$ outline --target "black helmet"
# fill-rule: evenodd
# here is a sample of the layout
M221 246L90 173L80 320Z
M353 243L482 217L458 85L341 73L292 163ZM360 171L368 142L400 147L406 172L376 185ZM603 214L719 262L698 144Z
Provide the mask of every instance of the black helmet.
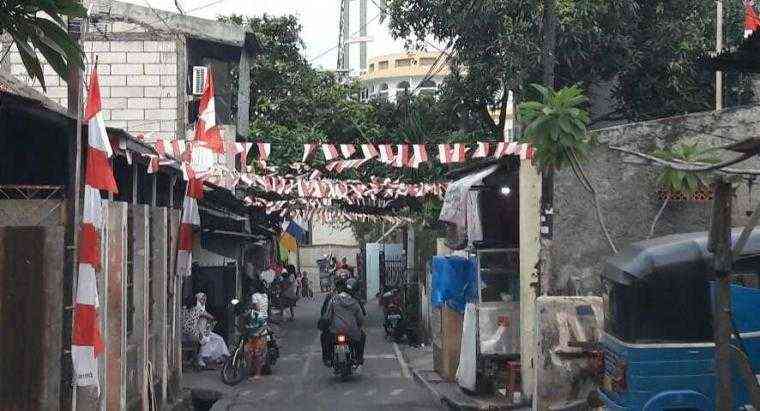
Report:
M338 277L335 281L335 287L337 291L343 291L347 289L347 284L345 279Z

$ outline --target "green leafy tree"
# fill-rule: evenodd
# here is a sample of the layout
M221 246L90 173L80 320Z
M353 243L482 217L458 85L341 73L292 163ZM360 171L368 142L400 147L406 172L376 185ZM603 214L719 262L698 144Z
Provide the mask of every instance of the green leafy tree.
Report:
M567 87L556 91L534 83L533 88L538 91L541 99L520 104L519 111L521 118L527 125L521 139L531 144L536 150L535 157L539 167L542 171L557 170L569 167L583 187L592 197L599 225L613 252L617 253L617 249L605 224L595 187L584 171L583 165L587 160L587 154L596 142L592 135L587 132L589 117L585 107L588 100L578 86Z
M557 19L556 84L558 88L579 83L587 91L593 86L605 93L609 92L612 102L593 114L592 124L602 120L635 121L710 109L714 90L712 73L697 63L697 57L714 49L715 15L714 1L675 2L664 0L634 0L627 2L611 2L603 0L557 0L555 10ZM450 58L454 67L443 88L445 93L452 93L460 111L477 112L484 123L496 133L503 125L500 120L492 121L486 112L490 108L504 109L503 89L513 89L522 100L533 91L527 86L541 79L542 17L542 2L537 0L396 0L389 3L390 27L393 35L400 38L434 38L450 45ZM742 2L727 2L725 6L726 41L728 46L738 43L742 36ZM744 104L751 96L748 78L737 74L730 74L726 81L726 105ZM412 47L425 47L425 43L409 41Z
M23 64L29 76L39 81L42 88L46 89L41 62L38 53L45 59L60 77L64 78L68 76L69 66L83 67L83 55L79 46L68 34L66 30L66 19L86 17L86 10L79 1L73 0L0 0L0 34L5 33L10 36L17 47Z

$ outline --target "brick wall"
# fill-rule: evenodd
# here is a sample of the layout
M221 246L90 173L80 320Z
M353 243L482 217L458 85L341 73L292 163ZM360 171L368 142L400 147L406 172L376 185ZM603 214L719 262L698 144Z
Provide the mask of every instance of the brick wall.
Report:
M85 41L83 48L85 52L87 80L96 56L98 60L98 70L103 101L103 115L107 126L122 128L133 134L157 133L165 139L170 139L179 132L177 123L184 124L185 109L178 109L178 55L177 41L173 39L151 40L125 39L114 39L107 41ZM65 80L58 77L49 65L45 64L43 68L47 89L46 96L67 107L67 85ZM9 66L12 74L42 92L39 82L32 82L27 75L19 54L14 48L10 53L5 64ZM131 27L119 27L126 30L135 30ZM181 91L184 95L184 83Z

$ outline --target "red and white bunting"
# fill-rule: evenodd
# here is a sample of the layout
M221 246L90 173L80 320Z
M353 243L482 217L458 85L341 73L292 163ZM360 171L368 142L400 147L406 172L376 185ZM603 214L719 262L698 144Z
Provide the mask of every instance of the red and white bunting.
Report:
M345 159L350 159L352 155L356 152L356 147L352 144L342 144L341 143L340 148L341 153Z
M467 152L469 149L465 143L454 143L453 146L451 162L460 163L465 161Z
M156 156L148 156L148 160L147 171L145 171L149 174L153 174L157 172L159 168L159 158Z
M332 161L338 158L338 152L334 145L330 144L322 144L321 147L323 153L326 161Z
M486 142L477 142L478 146L475 152L473 153L472 158L484 158L488 157L490 150L490 143Z
M398 167L410 167L410 148L408 144L398 144L397 147L397 154L395 160L394 158L393 166Z
M378 152L374 145L370 144L362 144L361 147L362 152L365 159L371 159L378 156Z
M388 144L382 144L377 147L379 147L380 155L379 159L382 163L391 164L393 163L395 156L393 150L392 145Z
M215 99L214 94L214 84L212 71L208 69L204 88L198 105L199 114L195 126L195 137L196 141L200 142L215 152L222 153L224 149L219 128L216 123Z
M160 158L164 158L166 155L165 143L163 139L160 138L154 142L154 147Z
M452 150L450 144L438 144L438 149L439 151L438 156L440 164L449 164L452 160Z
M304 163L312 156L317 147L317 144L304 144L304 150L302 160L303 164Z
M88 140L83 208L78 259L78 276L74 308L74 322L72 331L71 350L74 369L74 381L77 386L94 386L100 391L97 358L104 350L98 316L99 304L96 273L101 270L101 232L103 228L102 202L100 194L100 189L116 194L118 190L109 159L113 153L101 114L102 107L97 66L92 71L84 120L88 122Z
M257 145L259 157L259 161L265 164L268 160L271 150L271 144L269 143L256 143Z
M422 144L414 144L413 147L413 157L410 165L414 168L418 168L421 163L428 161L428 156L426 146Z

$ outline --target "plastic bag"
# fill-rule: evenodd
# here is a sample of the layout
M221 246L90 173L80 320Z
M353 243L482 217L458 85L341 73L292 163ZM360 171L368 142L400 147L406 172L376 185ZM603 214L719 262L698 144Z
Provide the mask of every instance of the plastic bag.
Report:
M460 313L464 312L465 306L467 302L471 302L477 300L476 277L476 264L474 259L467 259L462 257L452 256L433 256L432 273L431 296L431 304L435 307L440 307L444 304Z

